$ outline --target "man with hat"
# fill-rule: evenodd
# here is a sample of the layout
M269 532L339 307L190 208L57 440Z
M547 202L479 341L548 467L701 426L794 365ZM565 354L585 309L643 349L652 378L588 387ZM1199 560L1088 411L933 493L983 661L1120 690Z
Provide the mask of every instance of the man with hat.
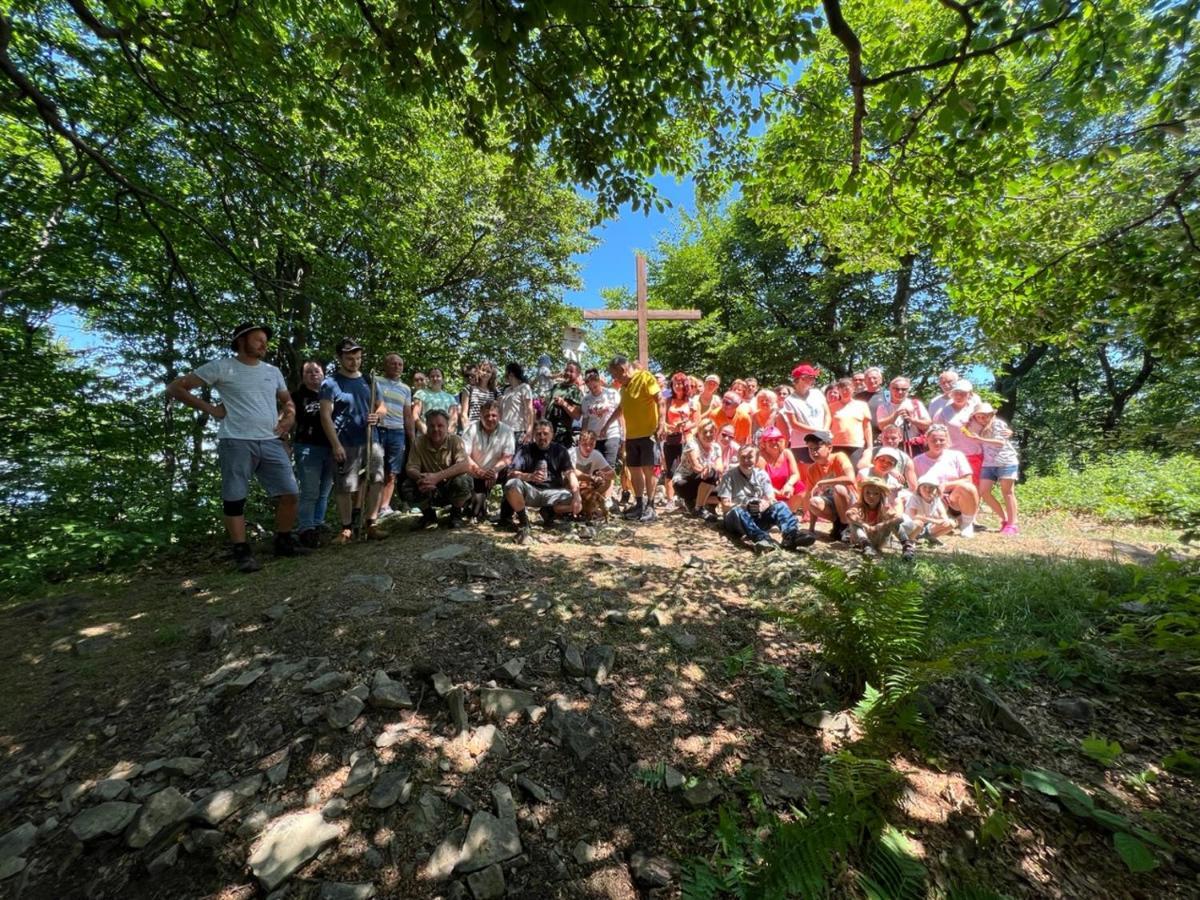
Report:
M244 511L251 476L255 476L276 502L274 554L278 556L297 556L308 552L291 535L298 508L298 486L281 437L291 429L296 411L280 369L263 361L272 332L267 325L247 321L236 328L229 342L235 356L211 361L172 382L166 389L169 396L220 421L217 456L220 462L224 523L232 544L234 562L240 572L253 572L261 568L247 543ZM213 404L192 393L196 388L216 388L221 402Z
M780 416L788 427L790 447L798 463L809 464L813 461L804 438L813 431L829 431L831 423L831 414L824 394L814 386L821 371L808 363L802 363L794 368L792 372L794 391L781 405Z
M367 539L380 540L385 536L377 528L374 518L384 478L384 450L374 426L386 415L387 408L382 396L373 395L371 379L362 374L363 347L355 339L347 337L340 340L336 348L337 370L322 382L320 411L323 428L330 442L332 455L337 467L335 478L335 499L342 528L334 543L347 543L353 540L354 529L359 517L366 514ZM360 508L355 505L362 477L366 479L367 489L365 502ZM368 431L374 431L369 449L367 445Z

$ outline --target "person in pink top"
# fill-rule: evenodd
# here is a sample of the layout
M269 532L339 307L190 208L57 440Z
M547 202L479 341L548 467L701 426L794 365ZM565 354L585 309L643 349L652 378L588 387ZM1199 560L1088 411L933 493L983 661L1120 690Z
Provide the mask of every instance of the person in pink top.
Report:
M759 435L759 457L756 465L767 473L775 492L775 499L784 502L793 513L802 507L806 486L802 483L800 470L793 454L785 445L786 439L780 430L772 426L763 430Z
M959 519L961 537L972 538L975 532L974 524L979 505L979 493L973 482L971 468L964 454L949 447L949 436L945 425L935 423L926 432L926 452L916 457L914 463L919 480L928 477L936 478L949 511Z
M960 379L952 387L949 397L949 402L942 406L933 422L946 426L949 437L950 448L963 453L971 467L973 482L978 489L983 459L983 446L969 430L968 426L975 409L981 401L974 392L972 383L964 379Z
M665 405L665 434L662 446L663 457L662 474L669 511L676 507L672 474L682 455L684 446L691 437L699 421L699 411L696 401L691 395L691 388L686 373L676 371L671 380L671 394Z

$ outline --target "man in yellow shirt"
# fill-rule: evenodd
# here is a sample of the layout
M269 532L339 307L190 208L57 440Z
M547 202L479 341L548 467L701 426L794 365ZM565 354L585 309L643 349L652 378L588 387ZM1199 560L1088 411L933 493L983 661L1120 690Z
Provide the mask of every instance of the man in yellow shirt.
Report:
M647 370L635 370L627 358L618 355L610 362L608 369L614 380L621 384L619 406L611 414L598 433L603 434L611 422L619 414L624 414L626 463L629 472L636 503L625 511L624 518L652 522L657 520L652 498L655 481L654 439L660 429L660 387L654 375Z

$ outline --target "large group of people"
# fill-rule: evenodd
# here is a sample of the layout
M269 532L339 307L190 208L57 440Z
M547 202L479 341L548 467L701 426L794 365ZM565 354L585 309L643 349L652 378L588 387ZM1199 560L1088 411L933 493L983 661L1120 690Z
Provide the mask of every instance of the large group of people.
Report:
M871 367L848 378L825 379L817 366L802 362L791 371L791 383L762 387L755 378L735 378L723 392L720 375L656 374L620 356L601 372L568 360L557 375L544 355L531 379L520 363L508 362L502 379L491 360L464 367L461 390L448 390L441 368L412 373L411 386L403 380L405 361L395 352L383 356L381 375L363 372L363 346L349 337L338 342L332 366L306 360L300 386L290 393L280 370L265 361L272 329L247 321L230 337L233 356L209 362L168 385L169 395L219 421L218 448L224 516L236 566L246 572L259 568L246 537L245 506L252 477L276 500L274 554L301 555L321 546L331 493L335 509L334 543L385 538L380 520L401 511L418 512L421 526L456 528L489 521L525 544L533 537L532 511L545 527L561 519L609 518L653 523L661 511L706 521L757 552L810 546L821 536L875 557L894 544L910 560L921 541L935 544L948 535L973 538L982 504L998 517L1000 534L1017 534L1019 456L1009 427L970 382L949 370L938 376L940 394L926 403L912 394L912 380Z

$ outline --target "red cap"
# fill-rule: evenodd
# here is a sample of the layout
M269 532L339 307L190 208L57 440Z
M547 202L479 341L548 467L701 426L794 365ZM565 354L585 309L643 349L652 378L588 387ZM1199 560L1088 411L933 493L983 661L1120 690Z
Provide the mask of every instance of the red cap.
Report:
M791 374L793 379L803 376L814 377L819 377L820 370L807 363L801 363L793 369Z

